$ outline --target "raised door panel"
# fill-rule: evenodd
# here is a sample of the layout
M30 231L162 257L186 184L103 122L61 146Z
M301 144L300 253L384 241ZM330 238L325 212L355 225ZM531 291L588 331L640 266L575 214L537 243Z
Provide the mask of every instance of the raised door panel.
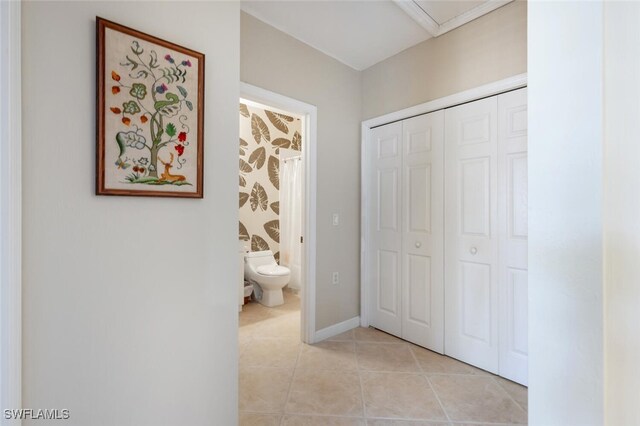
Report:
M506 187L507 193L507 215L508 237L512 239L521 239L526 240L528 236L528 181L527 152L519 152L507 154L506 174L508 179Z
M398 171L396 168L378 169L378 183L377 187L378 191L377 202L378 230L385 231L398 232L398 195Z
M500 260L498 272L499 282L500 367L499 374L511 380L526 385L528 381L528 325L527 321L528 309L527 247L528 241L528 222L527 217L528 207L527 156L527 92L525 88L498 96L499 130L499 147L498 164L500 189L499 194L499 222Z
M497 206L497 99L492 97L445 110L445 240L445 354L495 373L498 371L498 315L497 308L498 294L497 267L498 261Z
M409 232L421 232L430 233L431 229L431 191L431 178L432 172L430 163L425 165L407 167L407 185L406 189L407 195L408 221L408 228Z
M370 186L367 195L368 232L370 237L366 251L365 261L372 288L369 293L370 325L395 335L401 336L401 316L402 284L401 280L402 266L402 219L401 215L402 195L402 124L398 122L372 129L368 150L368 179Z
M398 300L399 296L398 291L399 287L398 276L398 270L399 256L396 251L378 250L378 275L377 288L378 292L377 299L377 309L397 317L399 305Z
M489 343L491 339L491 302L490 298L491 290L491 266L486 264L467 262L459 262L460 269L459 273L460 285L460 299L461 309L460 314L462 334L468 338L474 339L483 343Z
M442 249L444 242L443 189L444 159L443 154L444 132L444 111L438 111L409 119L403 121L403 205L402 209L403 227L403 286L402 338L442 354L444 347L444 321L443 254Z
M506 342L509 351L525 357L528 355L528 290L528 274L526 270L513 268L509 268L507 272L507 301L506 305L508 312L508 317L510 320L505 322L507 331Z
M407 305L408 309L406 313L407 320L413 322L417 325L421 325L425 327L430 327L432 322L431 311L431 303L424 303L429 300L432 293L431 262L431 257L427 256L413 255L407 255L408 266L407 271Z
M459 163L460 172L459 176L460 184L460 197L459 201L460 205L459 213L461 234L468 236L490 237L491 213L490 207L491 197L491 179L490 174L491 166L489 157L482 157L478 158L468 159Z

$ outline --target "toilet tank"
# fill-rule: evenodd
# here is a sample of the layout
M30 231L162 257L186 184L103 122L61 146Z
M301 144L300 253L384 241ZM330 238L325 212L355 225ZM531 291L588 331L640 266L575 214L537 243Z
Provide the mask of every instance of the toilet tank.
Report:
M275 264L276 262L272 251L268 250L267 251L263 251L249 252L245 254L245 262L253 266L254 269L259 266L266 265Z

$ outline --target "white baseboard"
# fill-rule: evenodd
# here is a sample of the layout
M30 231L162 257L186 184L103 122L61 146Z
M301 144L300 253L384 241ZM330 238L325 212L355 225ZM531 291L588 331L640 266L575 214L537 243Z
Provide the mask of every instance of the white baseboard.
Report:
M338 323L315 332L314 343L322 341L340 334L360 326L360 317L358 316L348 320Z

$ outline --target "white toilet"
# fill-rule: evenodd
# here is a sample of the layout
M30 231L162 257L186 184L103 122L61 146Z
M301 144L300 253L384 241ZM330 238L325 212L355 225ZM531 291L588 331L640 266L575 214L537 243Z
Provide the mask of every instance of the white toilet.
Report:
M265 306L272 307L284 304L282 289L289 283L290 277L290 270L286 267L277 264L273 255L272 251L268 251L248 252L245 255L244 272L245 278L259 286L262 291L262 298L258 301Z

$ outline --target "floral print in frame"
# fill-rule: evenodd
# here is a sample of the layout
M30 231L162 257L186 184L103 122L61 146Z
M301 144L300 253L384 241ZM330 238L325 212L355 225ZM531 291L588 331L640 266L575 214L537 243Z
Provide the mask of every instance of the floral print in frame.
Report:
M96 191L98 195L123 195L203 198L203 163L204 55L194 51L97 17L97 168Z

